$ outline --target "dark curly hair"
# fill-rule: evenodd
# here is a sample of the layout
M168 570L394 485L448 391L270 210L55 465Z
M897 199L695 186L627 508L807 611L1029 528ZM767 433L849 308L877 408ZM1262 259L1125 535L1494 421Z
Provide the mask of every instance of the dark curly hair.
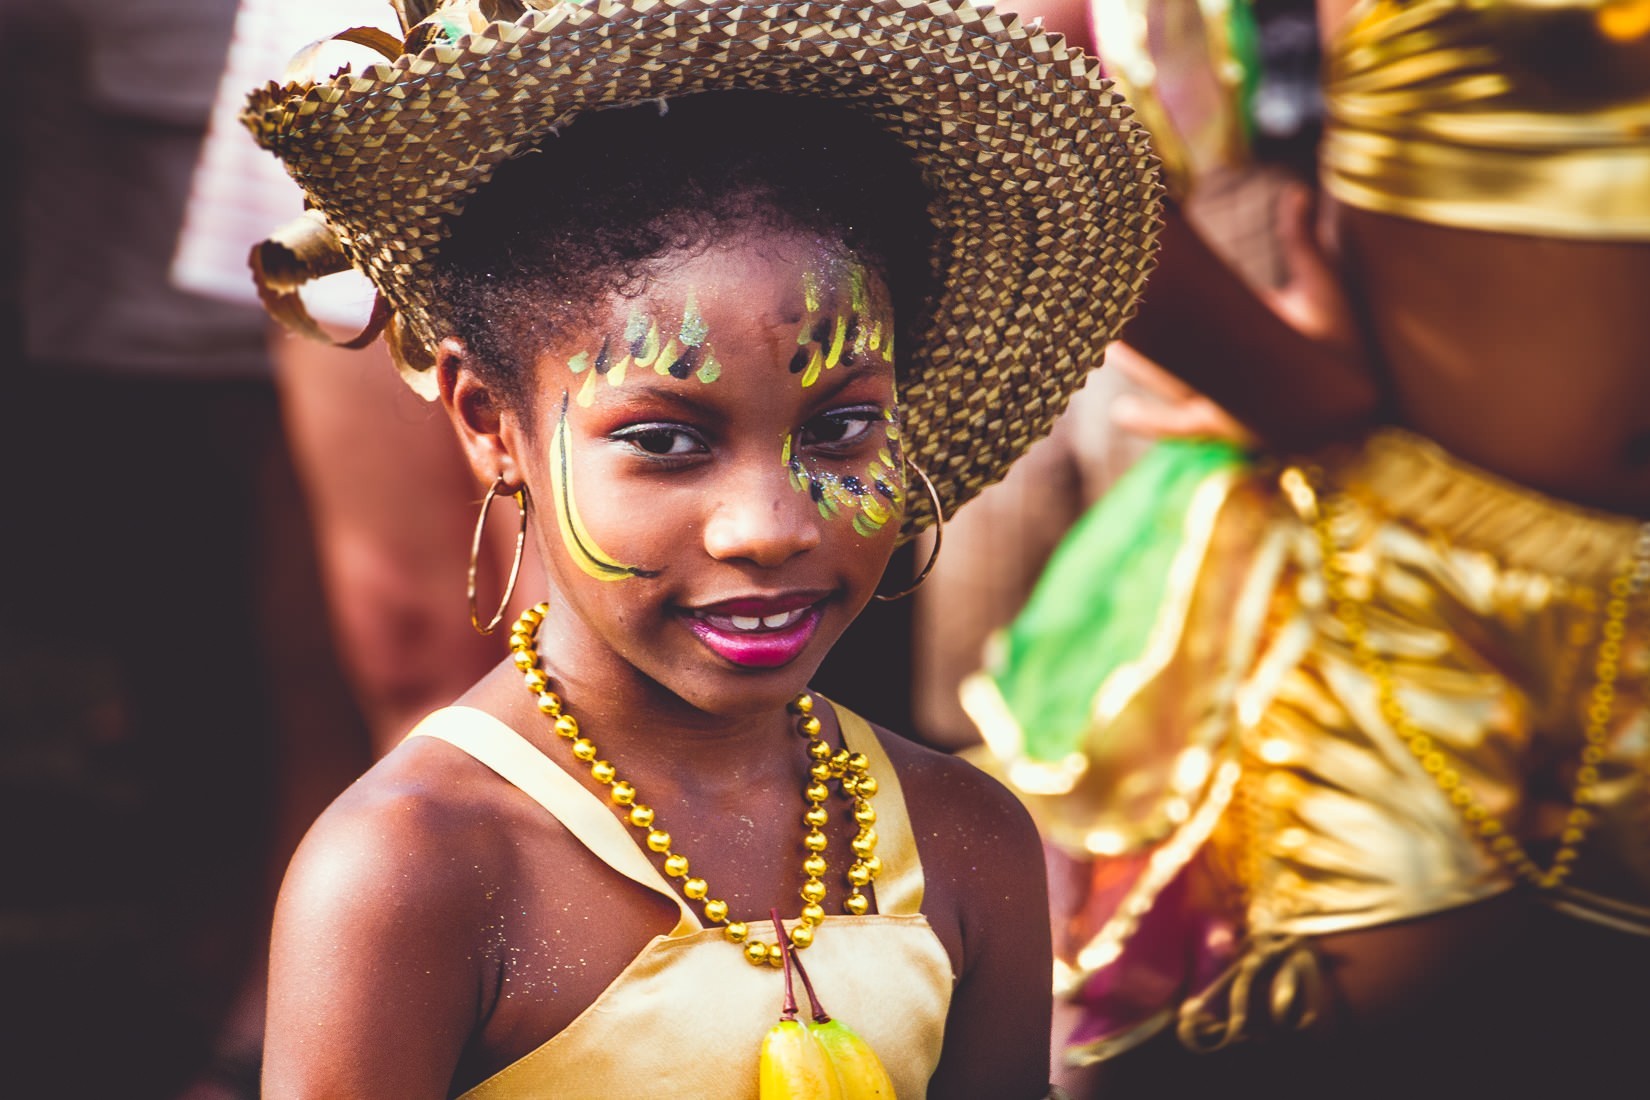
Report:
M482 375L518 407L524 402L529 366L560 326L582 323L612 295L633 296L644 291L652 264L666 254L704 250L744 229L791 231L838 240L888 282L902 337L923 319L932 289L937 234L927 211L930 196L908 151L871 119L831 102L751 92L717 92L587 114L544 140L533 152L506 163L458 216L437 260L438 287Z

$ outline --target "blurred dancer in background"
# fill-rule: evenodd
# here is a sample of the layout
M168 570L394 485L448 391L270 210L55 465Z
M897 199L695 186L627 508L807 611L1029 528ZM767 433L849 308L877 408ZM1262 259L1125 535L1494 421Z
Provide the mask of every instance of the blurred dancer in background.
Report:
M1246 292L1176 223L1130 342L1222 405L1265 444L1258 454L1184 446L1135 471L1056 555L1038 592L970 693L971 711L1050 834L1074 857L1063 986L1085 1016L1070 1040L1074 1060L1103 1063L1105 1095L1264 1085L1274 1095L1485 1092L1526 1097L1559 1088L1578 1065L1603 1075L1626 1070L1646 1014L1635 998L1650 972L1650 770L1645 589L1650 571L1650 404L1644 392L1650 323L1641 305L1650 267L1650 9L1636 2L1474 6L1431 0L1325 10L1324 238L1344 289L1292 327ZM1106 599L1092 585L1122 568L1136 581L1126 600Z
M1160 435L1220 434L1248 438L1231 418L1122 342L1107 350L1109 370L1095 371L1051 433L947 530L946 551L915 598L914 695L917 724L925 740L956 749L978 744L979 732L960 705L958 687L978 667L983 644L1023 606L1051 553L1077 521ZM1185 216L1227 265L1275 307L1299 316L1320 297L1311 280L1323 277L1314 252L1302 238L1321 111L1316 76L1315 20L1308 0L1268 0L1257 8L1247 73L1252 85L1246 107L1218 85L1210 64L1216 54L1199 39L1183 42L1165 69L1182 73L1182 85L1197 92L1174 100L1182 122L1146 116L1161 149L1168 134ZM1015 7L1090 52L1096 48L1086 0L1028 0ZM1184 129L1198 138L1173 138Z
M475 633L465 616L463 586L475 505L485 487L474 484L440 412L396 383L381 344L358 351L299 336L276 325L269 337L286 432L297 462L314 527L334 634L357 700L371 727L375 755L388 750L421 716L449 701L503 653L502 642ZM278 78L300 51L346 26L386 29L396 22L387 0L240 0L227 64L222 74L172 271L177 283L207 296L257 306L248 272L248 254L272 227L295 218L303 209L301 192L276 162L259 150L235 118L247 88ZM365 280L346 272L317 284L303 299L325 334L343 343L366 325L374 294ZM365 50L339 44L320 48L310 63L319 67L363 61ZM511 546L494 547L496 568L507 568Z
M267 871L276 774L287 767L325 783L311 748L362 743L364 737L328 645L301 498L283 442L257 309L213 302L170 286L166 273L229 32L232 4L219 0L138 0L114 5L69 0L0 6L9 59L4 69L6 357L7 576L0 593L0 810L7 837L0 895L0 983L12 1008L1 1046L11 1095L166 1097L215 1055L210 1045L232 1007L236 977L257 953L274 883ZM256 1077L230 1050L214 1070L218 1096Z

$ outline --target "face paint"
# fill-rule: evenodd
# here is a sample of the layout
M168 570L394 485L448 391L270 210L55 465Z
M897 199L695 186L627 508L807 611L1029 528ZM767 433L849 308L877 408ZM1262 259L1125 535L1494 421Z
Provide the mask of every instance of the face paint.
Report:
M599 580L620 580L632 577L650 577L659 575L657 570L647 570L619 563L597 546L579 516L571 482L566 421L569 404L569 394L563 390L560 413L551 441L551 485L554 506L564 545L571 558L585 573ZM593 370L586 381L597 375Z
M674 357L666 372L681 380L693 374L703 383L710 383L720 376L721 366L707 342L708 327L699 312L695 297L691 291L687 294L682 321L677 338L682 347L680 354Z
M866 269L858 263L848 265L849 302L845 303L825 301L820 275L810 272L803 275L804 314L796 337L797 348L789 364L791 372L800 375L802 387L811 387L825 370L862 361L866 355L877 354L890 365L894 360L892 314L891 305L882 294L872 295Z
M853 512L853 530L865 537L873 537L893 518L904 514L906 488L902 452L897 418L891 409L883 412L887 445L880 448L863 475L840 475L813 469L797 451L794 432L785 434L782 443L781 459L794 489L808 493L824 519L831 519L846 512Z
M708 385L720 376L721 366L707 340L708 328L690 291L677 332L667 337L656 318L641 309L631 311L621 338L605 337L596 353L585 351L568 358L566 365L574 375L584 375L575 400L583 408L593 403L597 377L605 377L610 386L622 385L630 369L653 369L657 374L684 380L691 376Z

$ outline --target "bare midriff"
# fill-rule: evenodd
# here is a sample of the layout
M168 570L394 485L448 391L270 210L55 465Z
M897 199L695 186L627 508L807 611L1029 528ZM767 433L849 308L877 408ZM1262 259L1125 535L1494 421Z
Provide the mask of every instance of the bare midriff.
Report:
M1489 472L1568 501L1630 514L1650 514L1650 242L1602 242L1518 236L1431 225L1342 206L1336 212L1344 260L1367 319L1390 393L1393 419Z

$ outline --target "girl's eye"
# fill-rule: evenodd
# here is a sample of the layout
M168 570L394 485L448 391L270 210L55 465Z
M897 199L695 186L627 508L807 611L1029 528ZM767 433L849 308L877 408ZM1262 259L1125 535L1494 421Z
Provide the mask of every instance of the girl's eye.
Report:
M643 425L616 433L616 438L650 456L665 457L682 457L702 452L705 448L694 434L684 429L658 425Z
M871 430L872 424L882 418L880 410L874 408L839 409L816 417L803 426L800 440L804 446L845 448L861 442Z

